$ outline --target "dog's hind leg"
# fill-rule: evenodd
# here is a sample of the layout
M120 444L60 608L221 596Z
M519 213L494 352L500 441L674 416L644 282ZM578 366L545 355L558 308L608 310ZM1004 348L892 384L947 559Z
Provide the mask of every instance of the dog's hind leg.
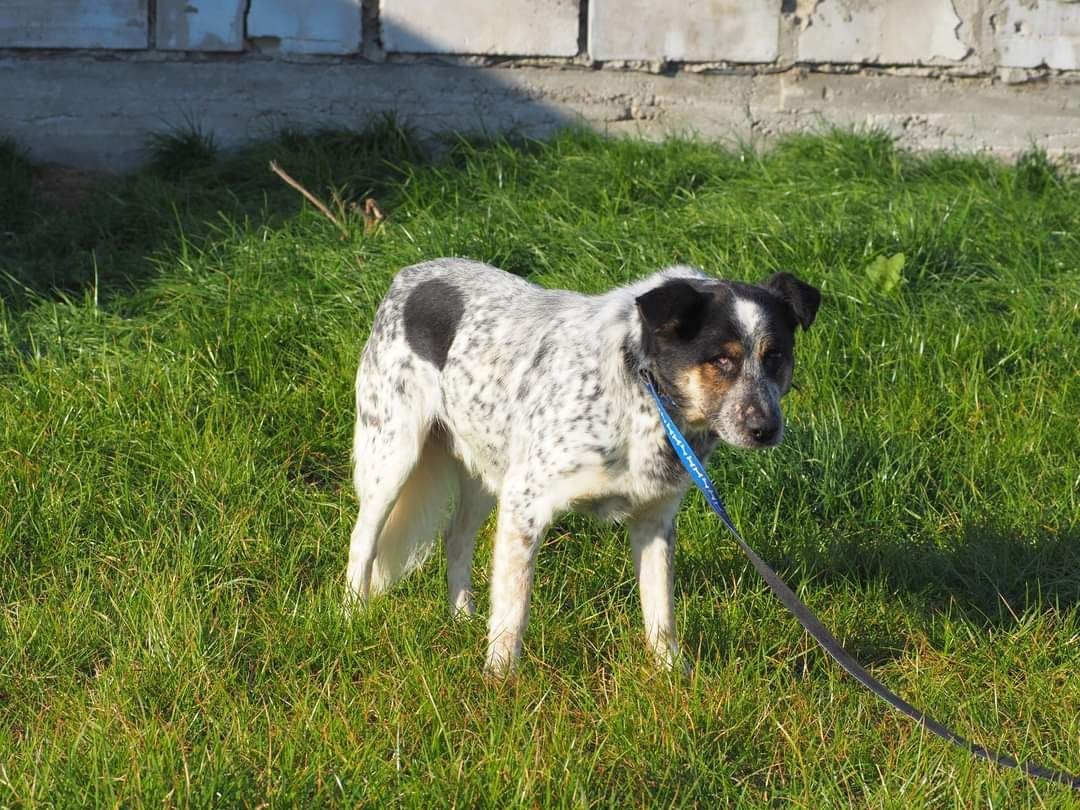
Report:
M367 600L370 594L371 574L377 550L377 541L381 530L395 502L397 490L389 486L384 490L362 498L362 505L351 533L347 571L346 606L352 608Z
M369 425L364 431L359 420L367 417L362 414L358 420L354 446L355 482L360 509L351 534L347 572L346 604L350 606L366 600L370 596L372 572L378 550L378 541L406 483L416 467L424 437L406 442L393 442L394 433L389 434L390 441L382 440L387 435L381 433L381 423Z
M414 456L395 450L384 463L376 462L382 469L381 483L361 494L361 508L351 536L347 581L347 600L353 602L382 594L426 559L446 516L448 503L456 483L452 461L445 448L443 439L435 429L424 438L422 450Z
M353 446L354 480L361 507L351 535L347 579L346 602L351 605L381 593L423 561L432 546L457 481L453 462L446 450L445 437L435 421L439 379L433 369L418 368L407 355L391 364L378 362L380 358L367 353L357 378L357 418ZM390 365L396 376L386 380L378 372Z
M451 609L455 614L472 615L475 609L471 580L471 571L476 535L494 506L494 497L484 486L481 480L469 474L463 465L459 465L459 494L458 503L445 537L447 560L448 593Z

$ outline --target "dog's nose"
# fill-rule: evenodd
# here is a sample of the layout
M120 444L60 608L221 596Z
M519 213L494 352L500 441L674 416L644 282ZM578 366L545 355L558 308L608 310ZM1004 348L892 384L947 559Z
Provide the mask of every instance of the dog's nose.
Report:
M773 416L765 414L760 408L752 407L748 411L744 427L754 440L761 444L771 443L776 437L780 427L779 420Z
M756 441L762 444L770 444L775 438L778 432L778 426L771 424L761 428L751 429L751 434Z

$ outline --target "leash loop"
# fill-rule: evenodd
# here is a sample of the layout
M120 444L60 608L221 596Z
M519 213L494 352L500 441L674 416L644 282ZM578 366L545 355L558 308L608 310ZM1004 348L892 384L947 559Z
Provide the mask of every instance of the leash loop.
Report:
M1031 776L1058 782L1080 791L1080 777L1028 762L1019 762L1010 756L973 743L905 701L875 678L850 655L833 635L763 559L747 544L732 521L697 455L669 415L651 374L643 368L641 374L645 387L655 403L669 442L682 465L713 510L730 532L741 549L770 588L801 625L830 657L871 692L933 734L954 744L975 756L1005 767L1016 768Z

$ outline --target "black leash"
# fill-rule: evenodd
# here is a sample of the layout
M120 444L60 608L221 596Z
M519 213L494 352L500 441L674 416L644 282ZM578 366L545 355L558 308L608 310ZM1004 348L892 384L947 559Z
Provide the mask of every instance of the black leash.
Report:
M668 413L650 375L642 371L644 384L655 403L670 444L684 467L713 510L729 530L744 553L767 584L801 625L839 665L873 693L932 733L966 750L975 756L1005 767L1017 768L1031 776L1055 781L1080 791L1080 777L1028 762L1019 762L1012 757L973 743L927 715L901 698L876 679L851 656L831 633L775 572L744 540L729 516L701 462Z

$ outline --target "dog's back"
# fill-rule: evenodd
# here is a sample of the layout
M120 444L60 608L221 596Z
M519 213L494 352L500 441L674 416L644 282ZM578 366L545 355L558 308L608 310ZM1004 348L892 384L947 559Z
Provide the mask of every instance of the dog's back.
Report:
M441 260L408 267L399 273L379 309L357 376L358 430L369 424L385 432L387 422L417 417L440 426L458 458L496 492L510 463L529 449L521 445L544 441L548 456L564 455L579 467L590 454L612 467L619 438L628 431L626 391L628 373L624 344L633 337L634 287L625 287L597 297L541 288L488 265L467 260ZM635 410L645 400L634 397ZM358 457L366 449L357 445Z
M433 419L446 430L456 455L493 490L497 488L513 452L513 442L535 408L537 367L552 359L544 354L555 351L559 330L573 329L572 321L588 299L571 293L545 290L487 264L461 260L425 263L400 271L383 306L397 307L404 351L414 356L401 367L401 385L439 392L438 401L431 403Z

